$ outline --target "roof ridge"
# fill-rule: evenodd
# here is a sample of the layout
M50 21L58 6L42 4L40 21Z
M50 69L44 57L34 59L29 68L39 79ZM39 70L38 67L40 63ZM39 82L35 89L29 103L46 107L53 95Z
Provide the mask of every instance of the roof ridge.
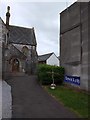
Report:
M42 55L38 55L38 57L40 61L43 60L45 61L46 60L55 52L51 52L53 53L50 53Z
M2 18L0 16L0 18L4 25L5 25L5 24Z
M52 53L41 54L43 55L37 55L39 56L43 56L53 54L55 52L50 52Z
M33 28L34 27L29 28L29 27L20 26L14 25L10 25L10 27L15 27L19 28L28 29L32 30Z

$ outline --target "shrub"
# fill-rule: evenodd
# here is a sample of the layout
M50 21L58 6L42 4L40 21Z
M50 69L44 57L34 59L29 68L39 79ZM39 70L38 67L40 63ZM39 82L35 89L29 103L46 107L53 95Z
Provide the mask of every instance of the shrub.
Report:
M38 67L38 80L39 80L41 84L46 85L52 84L53 80L52 79L52 72L53 70L54 83L57 84L62 84L62 83L64 79L64 68L62 67L54 66L43 64L39 64Z

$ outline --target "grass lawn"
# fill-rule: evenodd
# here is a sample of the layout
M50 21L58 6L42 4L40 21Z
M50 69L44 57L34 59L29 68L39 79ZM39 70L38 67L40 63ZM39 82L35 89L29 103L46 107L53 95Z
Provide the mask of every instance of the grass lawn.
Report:
M81 117L88 118L88 114L89 116L88 111L89 106L88 103L89 102L90 98L90 95L87 94L82 92L78 92L70 88L69 88L62 86L57 86L55 90L51 89L50 86L44 86L45 89L52 95L66 106L73 110ZM89 99L88 101L88 97Z

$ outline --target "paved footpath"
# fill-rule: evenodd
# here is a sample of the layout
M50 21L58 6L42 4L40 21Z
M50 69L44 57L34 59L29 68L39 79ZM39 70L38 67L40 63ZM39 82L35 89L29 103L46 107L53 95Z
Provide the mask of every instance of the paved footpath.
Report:
M20 74L22 75L13 76L8 82L11 86L12 92L13 105L12 106L13 111L12 114L12 118L78 118L78 116L74 113L69 110L69 109L65 107L60 103L53 98L39 85L37 80L36 77L37 76L32 76L24 75Z

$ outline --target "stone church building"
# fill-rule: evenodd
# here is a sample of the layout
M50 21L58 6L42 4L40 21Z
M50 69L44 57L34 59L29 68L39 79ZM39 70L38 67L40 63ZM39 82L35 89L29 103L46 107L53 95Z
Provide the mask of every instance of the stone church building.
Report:
M36 74L37 57L37 53L36 49L37 45L35 34L34 28L26 28L17 26L13 26L9 25L10 14L9 10L10 12L10 8L8 5L7 9L6 18L6 25L0 17L0 22L2 29L2 37L0 38L2 42L2 69L3 77L7 77L13 72L24 72L30 75L31 74Z
M90 55L90 49L89 45L90 39L90 6L90 2L76 2L70 6L66 9L60 13L60 60L61 66L64 66L65 68L65 74L70 77L68 77L67 82L70 84L82 88L80 89L89 90L90 92L90 85L89 87L90 77L89 73L90 63L90 59L89 61ZM78 85L80 86L78 86L74 84L77 80L74 79L76 77L80 77L80 83ZM73 79L71 79L72 77Z

